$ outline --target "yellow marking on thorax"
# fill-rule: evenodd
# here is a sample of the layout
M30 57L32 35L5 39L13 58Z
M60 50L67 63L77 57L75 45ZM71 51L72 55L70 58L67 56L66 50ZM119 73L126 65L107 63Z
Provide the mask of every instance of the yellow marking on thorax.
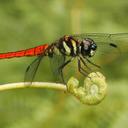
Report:
M72 45L74 50L75 55L77 50L76 42L73 40L71 40Z
M64 40L63 43L64 49L65 49L67 54L70 55L71 51L69 47L68 46Z

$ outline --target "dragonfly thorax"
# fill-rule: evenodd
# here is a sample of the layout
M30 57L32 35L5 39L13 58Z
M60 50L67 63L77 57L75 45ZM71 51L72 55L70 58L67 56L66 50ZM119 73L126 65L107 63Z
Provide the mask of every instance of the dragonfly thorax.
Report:
M79 49L78 45L80 45L78 43L73 37L69 36L63 36L65 37L60 38L59 43L58 42L57 46L61 54L68 56L70 56L74 57L78 55L79 53Z
M57 45L58 50L59 48L60 53L66 56L71 56L73 57L81 55L84 57L92 57L94 55L97 48L97 46L93 40L88 38L80 40L77 40L71 36L65 36L60 39L58 44Z

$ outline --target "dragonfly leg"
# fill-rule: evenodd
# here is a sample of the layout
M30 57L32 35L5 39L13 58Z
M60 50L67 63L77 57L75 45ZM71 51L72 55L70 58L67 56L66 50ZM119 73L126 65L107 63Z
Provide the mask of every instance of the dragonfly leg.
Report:
M42 59L42 56L40 56L34 60L27 68L25 74L25 76L24 81L29 83L27 84L29 85L30 84L31 85L33 80L35 76L39 66Z
M72 61L72 58L68 60L60 66L58 70L59 70L61 77L63 82L65 83L64 76L63 75L63 71L64 67Z
M81 62L78 58L78 69L81 74L85 76L87 76L89 73L85 70L83 69L81 65Z
M85 58L89 63L98 68L102 68L100 66L92 62L86 57Z
M88 71L92 71L92 70L86 63L80 55L79 58L80 60L86 68L90 70Z
M96 63L92 63L89 59L85 58L89 63L96 67L100 69L101 67L100 66L95 64ZM96 74L99 76L97 73Z

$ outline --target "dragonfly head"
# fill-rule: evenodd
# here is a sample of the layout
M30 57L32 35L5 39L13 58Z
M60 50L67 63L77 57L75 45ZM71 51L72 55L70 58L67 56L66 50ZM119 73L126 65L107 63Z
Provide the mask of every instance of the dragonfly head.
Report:
M81 53L83 57L87 57L86 56L90 57L94 56L96 51L97 47L96 43L91 39L89 38L85 38L87 39L83 39L81 42Z

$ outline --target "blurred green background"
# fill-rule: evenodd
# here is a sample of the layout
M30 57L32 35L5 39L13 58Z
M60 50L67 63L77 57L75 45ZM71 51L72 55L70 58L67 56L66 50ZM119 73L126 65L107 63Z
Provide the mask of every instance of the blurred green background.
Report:
M65 34L88 33L100 32L101 33L115 33L128 32L128 0L69 0L8 0L0 0L0 52L14 51L39 45L43 43L52 42ZM126 54L114 64L113 62L105 67L104 71L106 74L109 87L108 88L108 94L104 101L98 105L94 106L90 106L84 105L80 103L73 97L62 92L44 89L21 89L11 90L0 92L0 128L52 128L115 128L124 128L128 127L128 87L127 82L128 70L127 66L128 62L127 59L128 55ZM0 60L0 80L1 84L3 83L16 82L23 81L26 68L31 62L35 58L17 58L19 59ZM46 74L47 70L42 72L42 77L48 76Z

